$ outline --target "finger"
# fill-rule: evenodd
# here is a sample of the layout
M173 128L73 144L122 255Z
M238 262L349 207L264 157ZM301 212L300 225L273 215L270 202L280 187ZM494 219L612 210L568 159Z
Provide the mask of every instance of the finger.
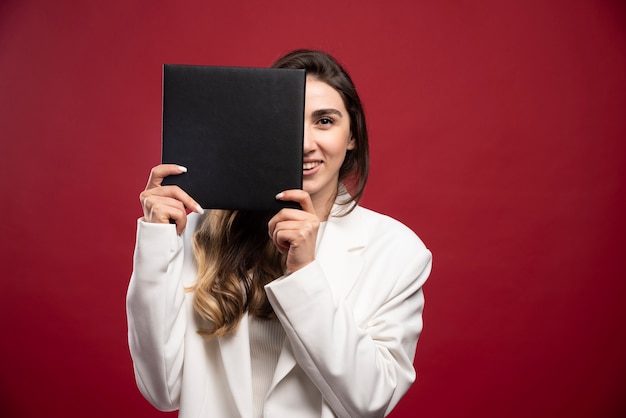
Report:
M288 250L290 245L288 240L282 239L279 235L283 229L284 220L279 219L279 214L276 214L270 221L268 225L268 234L281 254L285 254Z
M174 164L161 164L152 168L148 182L146 186L146 190L151 189L157 187L161 185L164 178L171 175L178 175L187 172L187 168L186 167Z
M271 238L272 237L277 226L277 225L287 221L294 221L305 222L307 221L311 223L311 225L319 225L319 220L316 215L306 212L302 210L296 209L285 208L280 211L269 220L268 225L268 232Z
M140 200L143 206L145 206L145 202L148 197L155 196L176 199L182 203L187 208L197 213L202 214L205 212L200 205L183 190L177 186L160 186L155 188L145 190L144 192L140 193Z
M311 246L314 248L319 226L319 220L309 218L305 220L295 220L291 219L278 222L271 227L270 236L274 243L281 252L292 249L292 247Z
M274 229L291 230L299 230L305 232L313 232L317 230L319 226L319 221L315 218L308 218L300 220L292 218L277 222Z
M184 211L185 207L182 202L176 199L166 196L161 196L153 194L144 198L142 204L145 216L150 217L154 210L155 206L162 207L170 207L175 208L178 210Z
M289 271L294 272L307 265L315 260L315 243L302 237L302 231L290 229L286 230L280 230L277 231L273 240L279 252L287 255L287 267Z
M278 230L272 238L272 242L273 240L274 244L278 250L281 254L286 254L289 250L290 246L290 242L288 238L286 238L283 233L282 235Z
M170 223L175 223L177 232L179 234L183 231L186 225L187 215L184 207L181 202L173 199L163 198L152 198L147 204L147 208L145 209L144 218L147 222L167 224Z
M308 192L303 190L295 189L287 190L280 193L276 196L276 199L282 201L291 201L300 204L302 210L309 213L316 214L311 198Z
M286 220L305 221L309 220L312 221L318 219L316 215L299 209L285 208L277 213L272 219L276 223L281 222Z

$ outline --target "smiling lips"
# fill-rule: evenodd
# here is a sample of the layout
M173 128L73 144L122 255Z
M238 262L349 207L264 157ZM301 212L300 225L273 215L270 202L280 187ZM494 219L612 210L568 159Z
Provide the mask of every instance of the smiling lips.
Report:
M319 161L315 161L305 162L303 164L303 170L307 171L310 170L311 170L317 167L321 164L321 161L317 160Z

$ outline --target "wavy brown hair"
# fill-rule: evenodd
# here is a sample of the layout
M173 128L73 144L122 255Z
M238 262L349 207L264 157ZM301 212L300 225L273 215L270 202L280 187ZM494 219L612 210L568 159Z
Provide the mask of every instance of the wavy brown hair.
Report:
M193 306L195 311L205 324L199 332L207 335L222 336L232 334L237 328L243 315L247 312L261 318L276 317L263 287L285 273L285 258L276 248L268 234L267 225L274 213L224 210L210 210L193 237L193 248L198 267L197 283L189 290L195 291ZM350 204L348 213L362 197L369 169L368 140L363 109L352 80L336 60L326 53L309 50L298 50L285 55L273 64L273 68L305 69L308 75L328 84L340 93L350 117L351 132L357 146L348 152L339 173L339 180L349 189L349 199L342 200L342 204Z
M273 214L268 212L259 212L216 210L211 210L193 236L193 246L198 268L198 280L193 289L195 293L193 305L196 312L207 324L200 333L219 336L227 335L235 331L243 315L247 311L258 317L269 318L274 316L273 310L265 294L264 286L285 272L285 257L279 253L268 234L267 225Z

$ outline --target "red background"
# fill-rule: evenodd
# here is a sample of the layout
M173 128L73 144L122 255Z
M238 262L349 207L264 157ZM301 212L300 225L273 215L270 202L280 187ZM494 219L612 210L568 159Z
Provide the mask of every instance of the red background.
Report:
M371 130L372 170L364 205L396 217L414 229L434 252L434 271L426 287L425 328L418 347L418 380L392 417L623 417L626 413L625 259L626 202L626 5L618 0L350 1L322 2L288 0L244 1L5 1L0 4L0 166L2 170L0 317L2 321L0 415L10 417L160 417L135 388L127 346L124 298L130 273L136 218L141 215L138 194L160 156L161 64L166 63L266 66L283 53L298 47L322 48L337 56L351 72L365 104Z

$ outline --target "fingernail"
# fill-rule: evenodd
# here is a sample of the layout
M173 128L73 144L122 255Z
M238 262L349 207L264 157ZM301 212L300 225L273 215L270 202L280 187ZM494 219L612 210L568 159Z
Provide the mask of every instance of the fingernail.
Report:
M201 215L204 214L204 211L202 207L198 204L195 207L195 211L199 214Z
M178 167L179 171L181 171L183 173L187 172L187 168L183 166L179 165Z
M275 199L280 200L284 197L284 193L282 192L280 193L278 193L275 197Z

